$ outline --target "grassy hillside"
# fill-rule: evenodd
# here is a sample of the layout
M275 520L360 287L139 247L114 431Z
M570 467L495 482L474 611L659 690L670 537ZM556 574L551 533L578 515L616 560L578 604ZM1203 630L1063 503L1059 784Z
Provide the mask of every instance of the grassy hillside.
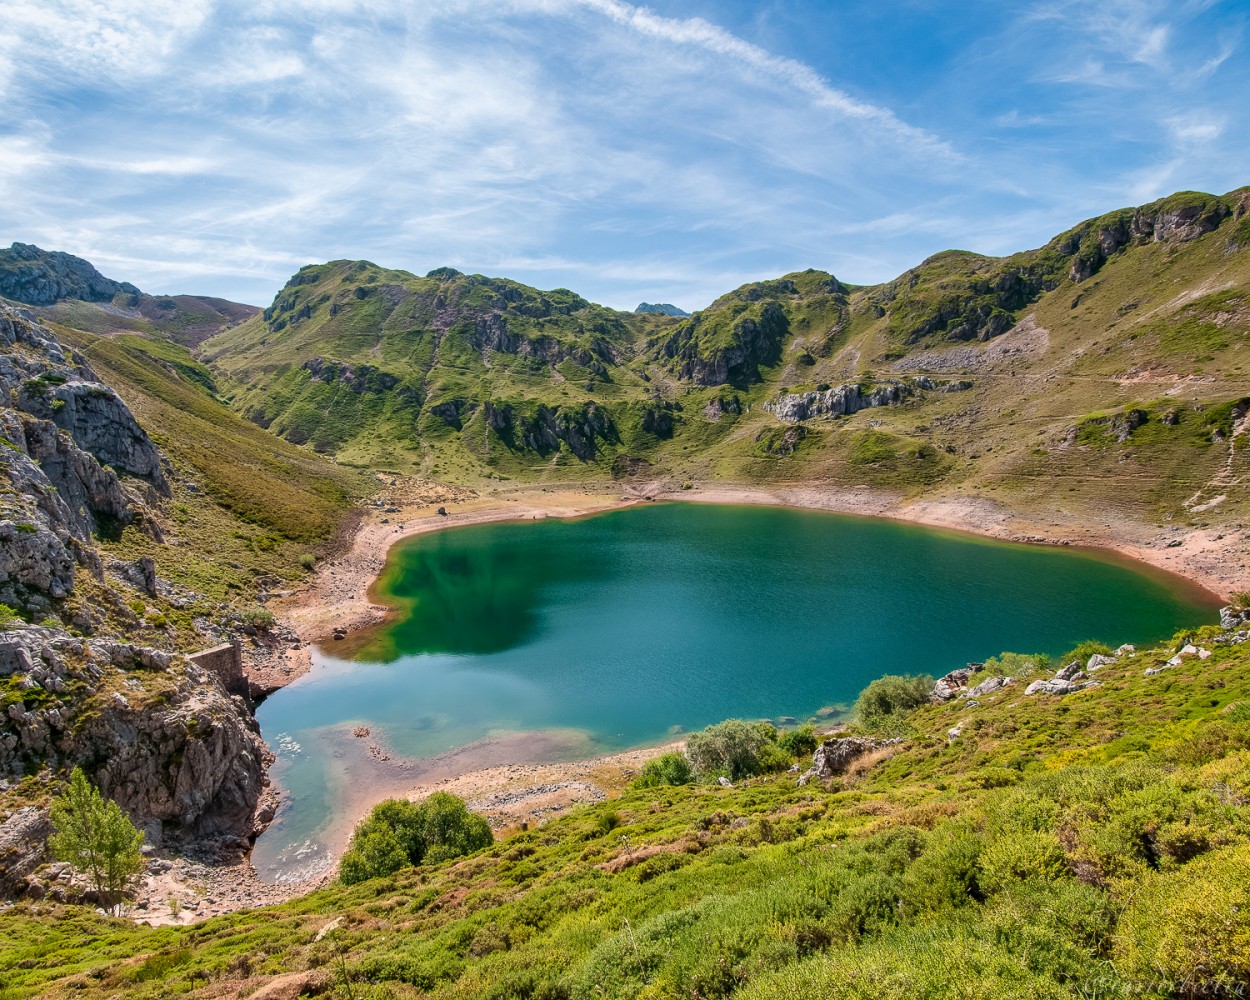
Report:
M300 270L265 313L205 342L202 354L234 410L284 438L361 467L394 467L470 484L505 478L561 480L603 476L871 486L908 495L961 491L1052 510L1057 496L1074 509L1151 522L1233 522L1250 514L1244 490L1226 489L1246 474L1246 450L1231 443L1243 423L1250 378L1250 193L1243 189L1221 197L1190 192L1087 220L1038 249L996 259L959 251L941 253L884 285L852 289L824 272L808 271L742 286L691 317L615 313L561 289L550 292L444 269L422 278L362 262L339 261ZM899 404L788 424L766 408L785 396L860 385L865 391L916 375L931 378L936 388L907 393Z
M151 598L132 622L124 623L127 633L159 645L203 645L203 638L191 624L197 618L219 621L225 608L254 604L259 593L280 588L307 575L309 558L324 553L353 518L355 500L377 488L371 479L276 438L236 415L218 399L214 374L182 347L150 328L144 336L126 333L93 334L82 329L98 307L79 302L72 308L79 327L50 322L63 344L84 356L100 378L116 390L173 465L173 500L158 506L165 540L159 541L133 528L101 541L108 555L123 558L154 557L158 575L196 597L190 601Z
M827 788L781 772L736 784L627 789L620 797L510 837L475 857L412 869L348 888L334 886L280 907L217 918L190 928L153 930L63 907L26 903L7 912L0 966L5 996L227 996L279 988L360 997L918 997L1232 997L1250 971L1250 646L1209 627L1194 637L1215 655L1145 676L1171 656L1176 644L1124 657L1097 673L1101 685L1064 697L1022 696L1031 670L1024 657L1004 656L997 666L1026 676L993 695L922 708L887 723L905 742L865 758Z

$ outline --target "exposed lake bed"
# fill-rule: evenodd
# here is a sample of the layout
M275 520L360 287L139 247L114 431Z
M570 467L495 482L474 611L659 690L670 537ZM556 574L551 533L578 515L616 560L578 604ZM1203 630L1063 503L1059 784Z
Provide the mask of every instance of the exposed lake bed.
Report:
M1093 553L1011 545L887 521L777 508L649 503L585 520L486 524L423 536L395 547L374 596L400 609L385 625L352 638L356 661L320 655L310 673L263 704L258 715L271 746L280 732L300 746L299 753L279 754L274 776L289 800L252 857L260 872L281 876L292 848L330 859L348 813L355 818L381 797L506 760L516 765L580 759L649 743L731 716L805 719L834 704L847 705L868 681L884 673L938 673L1004 649L1057 653L1086 638L1147 641L1208 619L1215 600L1171 577L1117 564Z

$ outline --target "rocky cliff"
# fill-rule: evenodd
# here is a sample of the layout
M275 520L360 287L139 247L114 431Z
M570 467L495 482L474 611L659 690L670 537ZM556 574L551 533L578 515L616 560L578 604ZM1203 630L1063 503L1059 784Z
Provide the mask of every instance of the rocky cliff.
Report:
M28 311L0 305L0 605L0 730L0 793L11 791L25 775L55 778L78 766L145 829L149 842L213 843L237 854L256 830L257 805L263 788L266 750L248 704L228 693L219 677L178 655L102 635L94 610L65 601L83 588L82 572L101 601L123 608L140 594L154 596L162 585L152 559L110 560L106 578L97 540L122 526L135 525L159 542L156 508L170 492L166 460L120 397ZM0 823L0 892L18 892L42 860L47 831L42 812L20 809ZM81 634L18 622L14 610L29 620L70 621Z
M103 276L87 261L67 253L45 251L36 246L14 242L8 250L0 250L0 297L35 306L47 306L63 299L76 299L94 302L109 302L118 292L138 296L140 291L130 283L114 281Z
M226 691L219 678L180 656L127 643L84 639L57 629L29 627L0 632L0 791L29 773L65 773L78 766L144 830L148 843L174 845L210 841L237 855L270 816L256 817L257 804L267 783L264 773L267 751L248 706ZM24 852L11 845L8 861L0 856L0 887L17 884L32 871L43 852L43 838L26 835ZM21 811L8 819L24 827L37 825L35 818Z
M48 600L66 597L72 588L77 565L99 573L99 563L89 542L103 528L139 522L154 534L158 531L146 503L170 492L158 450L119 397L80 359L74 357L29 313L0 304L0 477L7 486L0 503L0 603L38 611L48 608ZM129 474L124 482L118 472Z
M764 408L773 413L783 422L794 423L816 418L828 418L851 415L865 409L897 405L921 391L955 392L970 389L973 383L967 380L936 382L924 375L904 381L886 381L879 384L852 383L809 392L785 394L772 402L764 404Z

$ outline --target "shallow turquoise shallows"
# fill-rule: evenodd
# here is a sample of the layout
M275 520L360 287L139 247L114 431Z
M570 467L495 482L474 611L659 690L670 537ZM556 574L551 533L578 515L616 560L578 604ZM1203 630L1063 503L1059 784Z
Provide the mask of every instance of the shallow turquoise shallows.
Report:
M380 593L402 613L348 661L319 655L312 673L274 695L257 711L263 732L280 757L275 776L292 798L253 855L259 869L275 877L298 868L291 845L304 845L303 857L323 854L331 818L369 798L353 760L370 744L395 757L424 758L501 733L563 731L566 740L545 743L571 753L567 730L584 733L579 754L643 744L731 717L808 719L824 707L846 708L869 681L885 673L940 673L1005 650L1059 654L1083 640L1148 642L1213 619L1211 603L1171 578L1080 551L1007 544L887 521L777 508L667 504L636 507L578 520L488 524L424 535L398 546L380 583ZM356 726L370 727L368 739L351 739ZM402 786L402 772L382 781Z

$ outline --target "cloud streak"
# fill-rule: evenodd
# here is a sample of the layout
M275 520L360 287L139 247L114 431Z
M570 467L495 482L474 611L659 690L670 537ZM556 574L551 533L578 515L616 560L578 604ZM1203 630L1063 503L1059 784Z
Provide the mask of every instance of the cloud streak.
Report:
M6 0L0 27L0 236L82 253L151 291L192 290L264 303L300 262L361 256L418 271L445 264L571 288L619 307L658 296L695 308L739 281L809 266L846 270L849 281L883 280L951 244L988 252L1021 248L1169 177L1184 187L1227 178L1212 166L1245 160L1246 113L1227 99L1245 79L1238 22L1222 8L1168 3L1028 6L1021 17L995 5L965 14L966 47L941 50L929 66L917 59L941 37L914 2L886 17L868 0L805 7L793 26L776 19L773 5L727 0L712 19L619 0L446 0L440 5L368 0Z

